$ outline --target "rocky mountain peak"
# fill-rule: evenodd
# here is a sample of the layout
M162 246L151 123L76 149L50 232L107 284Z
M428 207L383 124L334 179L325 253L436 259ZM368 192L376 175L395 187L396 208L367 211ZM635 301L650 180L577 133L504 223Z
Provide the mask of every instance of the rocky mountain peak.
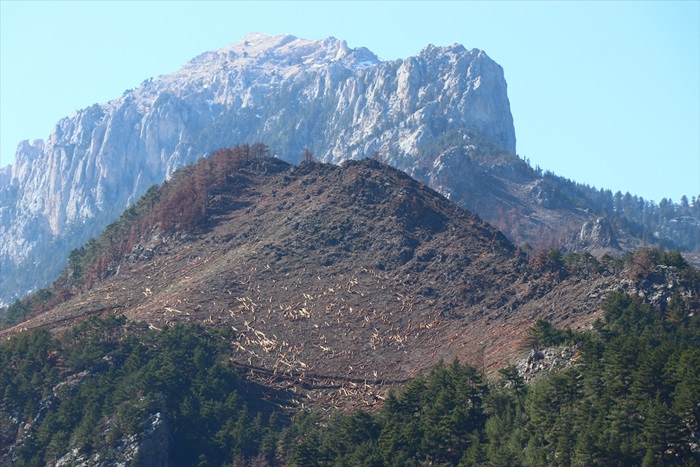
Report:
M214 53L226 56L236 61L243 57L253 61L257 59L267 62L274 58L285 60L292 58L298 58L305 64L330 62L342 60L356 52L364 53L368 49L350 49L345 41L330 37L319 41L302 39L291 35L272 36L259 33L252 33L241 40ZM375 55L372 61L379 63Z
M159 78L159 88L165 85L181 84L199 81L206 87L215 84L216 77L223 75L229 76L238 72L256 74L254 82L244 83L253 86L268 85L283 79L291 79L314 68L338 64L348 68L366 67L382 63L377 57L366 48L350 49L346 42L332 37L321 40L308 40L289 35L272 36L259 33L252 33L236 43L218 50L204 53L187 63L177 72Z
M350 48L345 41L330 37L316 42L288 35L272 36L254 33L227 47L199 55L174 73L143 81L142 85L107 103L93 105L60 120L45 142L21 143L9 179L3 176L0 210L3 222L0 226L0 304L53 279L62 265L53 261L93 237L152 186L211 151L243 142L262 142L271 147L277 157L296 163L306 147L310 149L317 160L337 163L379 152L385 162L406 170L412 168L422 148L447 132L472 131L511 154L515 153L515 134L502 69L479 50L466 50L463 46L429 47L413 58L384 62L366 48Z

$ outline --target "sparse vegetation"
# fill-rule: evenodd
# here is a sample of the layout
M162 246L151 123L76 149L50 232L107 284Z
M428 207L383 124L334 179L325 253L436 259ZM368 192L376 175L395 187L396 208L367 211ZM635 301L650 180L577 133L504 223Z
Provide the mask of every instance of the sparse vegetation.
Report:
M391 394L378 415L359 413L338 416L327 424L310 424L307 417L297 421L291 430L296 441L286 441L294 465L394 465L511 465L531 466L554 465L696 465L700 460L698 432L700 427L700 321L696 313L685 314L681 322L672 322L636 298L615 293L605 301L605 319L597 324L596 331L577 335L580 352L576 364L527 386L513 367L502 369L499 381L487 387L476 368L454 362L448 366L440 364L425 377L419 378L397 394ZM549 323L540 320L532 331L541 345L557 345L572 338L572 332L554 329Z
M15 324L31 313L39 313L50 308L112 275L125 257L133 252L135 246L146 243L157 234L162 241L178 232L192 233L204 228L211 213L210 208L213 199L222 193L235 193L241 189L241 179L235 176L236 171L252 160L267 156L269 152L268 148L261 144L219 149L191 166L183 168L174 173L171 179L160 186L152 186L142 198L124 212L118 220L109 225L99 237L90 240L83 246L72 251L69 255L67 265L57 280L50 286L20 301L13 303L0 317L0 323Z
M502 195L503 183L497 180L501 177L508 182L525 183L536 190L540 203L553 212L559 210L567 211L584 210L593 215L607 219L614 230L633 237L646 246L683 251L697 251L700 247L700 196L682 196L678 203L664 197L657 203L629 193L614 192L609 189L592 187L531 166L528 158L521 158L503 151L477 132L464 133L460 130L450 130L441 132L422 147L416 157L403 159L401 168L415 167L413 176L436 176L430 166L438 155L455 148L459 148L461 160L470 166L469 172L461 175L477 174L468 182L475 186L466 199L456 201L476 212L512 239L524 239L538 248L563 248L571 233L580 231L581 225L537 225L528 222L528 214L517 208L506 198L503 203L498 200ZM460 180L445 181L438 177L433 186L448 187L453 194L460 191ZM479 200L486 192L494 196L493 202L487 203Z

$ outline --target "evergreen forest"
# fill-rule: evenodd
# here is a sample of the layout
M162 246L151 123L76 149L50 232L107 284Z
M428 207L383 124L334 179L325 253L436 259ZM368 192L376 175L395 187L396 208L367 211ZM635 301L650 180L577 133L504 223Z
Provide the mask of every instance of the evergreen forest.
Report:
M700 465L700 317L680 294L662 311L622 293L611 293L604 302L605 315L587 332L560 330L543 320L535 324L531 333L533 346L566 346L576 349L570 366L527 383L514 366L503 368L491 379L474 366L456 361L439 364L400 389L391 390L378 413L301 410L283 393L250 381L231 363L230 335L225 331L180 324L159 330L118 317L92 318L61 336L39 329L21 333L0 345L0 458L8 465L48 465L70 452L73 460L117 459L131 443L163 433L169 465L218 465L375 466L437 465L539 466L548 465ZM136 466L155 462L141 451L132 462Z
M615 227L625 231L649 245L657 244L666 248L684 251L697 251L700 246L700 197L693 196L689 199L684 194L677 204L672 199L662 198L658 203L630 193L614 192L608 189L597 189L586 184L578 183L546 171L542 174L540 169L536 167L536 172L540 174L544 183L557 193L571 200L578 207L588 210L596 215L608 218Z

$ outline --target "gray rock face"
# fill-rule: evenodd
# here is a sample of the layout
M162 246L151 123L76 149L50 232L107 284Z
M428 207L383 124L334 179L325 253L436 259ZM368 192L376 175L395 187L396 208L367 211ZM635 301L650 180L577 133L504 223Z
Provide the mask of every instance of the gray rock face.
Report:
M580 234L580 241L585 244L608 247L613 246L611 247L620 248L616 241L614 231L609 221L605 218L600 217L592 221L588 221L583 224Z
M172 443L172 437L169 426L159 411L149 417L145 422L145 430L137 435L129 435L116 442L114 448L106 452L96 452L91 455L84 454L79 447L75 447L55 461L55 467L117 467L124 466L163 467L168 465L170 447Z
M579 354L579 346L561 346L559 347L550 347L543 349L532 349L526 358L519 359L516 365L519 375L529 382L545 376L550 373L564 369L574 364Z
M60 120L46 141L20 142L14 165L0 172L0 303L7 303L55 279L70 251L95 236L152 185L161 182L176 170L216 148L247 142L264 142L280 157L291 162L299 161L305 146L320 160L336 163L348 158L362 158L377 150L387 162L408 170L414 163L418 150L433 138L450 131L474 131L509 153L515 154L515 135L502 68L481 51L456 45L445 47L428 46L415 57L394 61L381 61L366 48L351 49L341 40L308 41L291 36L250 35L234 45L198 56L176 73L144 81L142 85L105 104L92 106Z

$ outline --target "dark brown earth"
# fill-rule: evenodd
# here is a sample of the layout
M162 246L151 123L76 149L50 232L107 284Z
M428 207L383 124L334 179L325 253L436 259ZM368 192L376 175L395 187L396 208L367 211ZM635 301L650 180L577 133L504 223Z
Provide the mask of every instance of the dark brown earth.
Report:
M231 326L237 337L231 344L235 362L258 378L299 391L300 402L343 406L348 399L374 405L390 385L406 381L439 361L457 358L491 371L513 360L525 350L528 331L536 319L547 318L557 326L586 327L599 315L599 306L606 292L619 287L620 277L587 271L567 275L533 268L525 254L485 222L397 170L370 159L337 166L308 162L295 167L278 160L266 158L253 161L237 172L237 192L224 193L212 201L213 215L204 231L162 238L155 234L146 243L138 245L112 277L60 305L0 334L5 335L41 325L60 331L91 315L122 314L133 320L145 320L157 329L178 321L195 321L207 326Z

